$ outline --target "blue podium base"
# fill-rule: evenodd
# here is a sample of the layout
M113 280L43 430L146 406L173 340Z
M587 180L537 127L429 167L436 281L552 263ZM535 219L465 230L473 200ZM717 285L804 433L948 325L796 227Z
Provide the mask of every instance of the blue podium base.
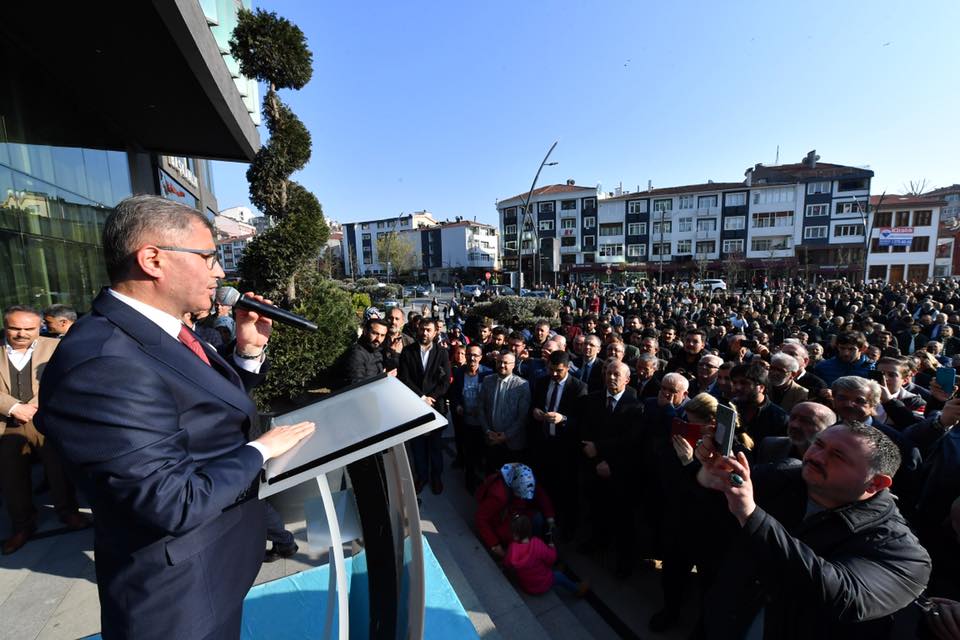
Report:
M251 589L244 601L242 640L287 640L322 639L326 615L329 566L322 566L256 586ZM424 640L470 640L479 638L467 614L425 539L423 539L426 603ZM356 576L353 561L363 562L366 558L359 556L346 561L347 575L356 581L366 574L359 571ZM351 634L352 638L368 638L367 630L359 634ZM101 636L95 635L87 640L99 640Z

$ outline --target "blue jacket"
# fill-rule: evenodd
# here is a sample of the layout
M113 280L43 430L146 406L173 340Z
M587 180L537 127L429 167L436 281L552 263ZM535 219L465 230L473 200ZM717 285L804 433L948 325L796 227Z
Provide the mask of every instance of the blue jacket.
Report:
M261 453L245 444L258 413L245 388L256 382L202 342L210 366L151 321L105 291L93 301L93 312L76 323L50 360L41 382L37 427L59 451L96 513L94 545L103 637L156 639L204 637L233 619L258 572L264 555L266 523L260 500L246 500L263 464Z
M859 359L852 363L843 363L836 357L825 360L819 363L815 368L815 374L822 379L829 386L838 378L846 376L854 376L867 377L867 372L874 369L874 364L868 360L865 356L861 356Z

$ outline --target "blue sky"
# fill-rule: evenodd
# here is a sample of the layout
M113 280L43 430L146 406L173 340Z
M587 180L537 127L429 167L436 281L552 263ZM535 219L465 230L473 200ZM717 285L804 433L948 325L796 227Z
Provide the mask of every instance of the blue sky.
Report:
M320 2L265 0L254 4L288 18L303 28L314 56L314 78L302 91L282 94L313 134L313 159L295 178L317 194L328 218L346 222L426 209L441 219L460 215L495 224L495 200L526 191L549 145L560 140L551 158L560 164L544 169L539 186L572 178L582 185L636 189L651 180L655 187L743 179L743 171L757 162L773 163L779 144L781 162L796 162L812 148L827 162L869 167L876 172L872 192L899 192L907 181L925 179L935 187L960 182L960 85L958 81L960 2L949 0L909 3L887 1L727 2L488 1ZM216 190L221 207L249 205L244 164L215 163Z

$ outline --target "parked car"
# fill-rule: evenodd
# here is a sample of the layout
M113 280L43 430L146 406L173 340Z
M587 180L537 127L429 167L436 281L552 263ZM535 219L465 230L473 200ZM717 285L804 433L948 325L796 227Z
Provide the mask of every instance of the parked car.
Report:
M386 309L389 309L395 307L401 307L400 301L393 299L387 299L382 302L382 306Z
M411 298L416 296L416 288L410 285L403 287L402 295L407 298Z
M513 296L517 295L515 291L510 287L506 285L494 285L488 288L494 295L501 296Z
M429 285L425 285L421 284L416 286L416 291L417 295L422 296L426 296L430 294L431 290Z
M521 289L520 295L521 297L544 298L548 298L550 294L546 291L536 290ZM505 295L510 295L508 294L502 294Z
M723 291L727 290L727 285L723 279L705 279L700 281L694 282L693 289L697 291L708 291L712 292L719 291Z
M482 294L482 286L473 284L475 285L464 285L461 290L463 296L478 297Z

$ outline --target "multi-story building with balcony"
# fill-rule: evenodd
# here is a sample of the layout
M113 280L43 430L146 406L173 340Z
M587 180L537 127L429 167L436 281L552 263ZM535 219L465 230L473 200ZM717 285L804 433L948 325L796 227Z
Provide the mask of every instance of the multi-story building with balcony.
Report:
M887 195L871 197L868 221L871 237L871 245L868 260L868 277L892 283L906 281L925 281L932 277L951 275L954 240L951 236L939 241L937 232L940 225L941 211L947 202L936 197Z
M518 259L526 282L535 282L542 273L545 280L553 282L555 273L572 271L574 265L595 265L598 247L598 188L577 186L572 179L563 184L550 185L504 199L497 203L501 234L501 252L504 270L512 273L518 271ZM539 244L540 265L535 258L535 248ZM525 216L524 205L529 195L529 202ZM604 236L605 242L610 236Z
M216 230L215 242L217 247L219 261L227 277L231 278L237 276L237 269L246 247L256 234L256 228L235 218L236 211L226 210L230 214L222 212L215 216L213 223Z
M841 272L852 278L863 276L864 228L872 170L820 162L813 151L799 163L773 166L756 165L746 170L743 182L714 182L615 194L577 186L571 181L534 190L529 212L519 238L517 224L526 193L498 202L505 270L516 271L517 241L521 242L524 273L529 281L535 247L539 244L541 280L546 282L630 271L637 277L685 277L723 275L738 280L760 273L768 275L794 275L801 271ZM536 233L532 225L532 215L537 222ZM559 237L559 248L552 244Z
M408 243L415 257L414 271L425 276L432 282L447 284L459 279L476 280L499 269L499 241L496 227L457 217L452 221L438 222L429 212L423 211L398 217L343 224L343 261L346 275L351 277L372 276L386 276L391 267L384 263L378 254L377 242L393 234L398 240Z
M937 237L937 258L934 275L936 277L945 277L960 274L960 184L954 184L947 187L932 190L924 194L924 196L943 200L945 204L940 210L940 222Z

